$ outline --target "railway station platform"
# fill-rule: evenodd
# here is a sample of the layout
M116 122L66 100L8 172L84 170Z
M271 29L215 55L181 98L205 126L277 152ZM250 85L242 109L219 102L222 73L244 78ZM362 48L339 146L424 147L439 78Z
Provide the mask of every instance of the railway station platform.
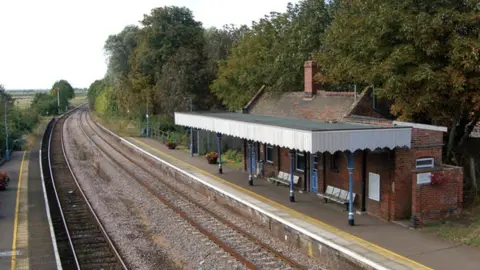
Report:
M296 203L289 202L289 189L281 186L277 186L262 179L254 179L254 186L248 186L248 173L223 166L223 174L218 174L218 166L207 164L205 157L190 157L189 153L181 150L171 150L158 141L148 138L123 138L140 149L186 172L200 177L204 181L230 194L234 194L244 201L258 202L258 207L264 207L265 210L278 216L292 224L302 227L313 235L336 244L345 254L367 259L375 264L380 269L478 269L480 262L480 250L444 240L367 215L355 215L356 226L349 226L347 222L347 214L342 206L334 204L324 204L315 194L295 192Z
M10 178L9 185L5 191L0 191L0 201L2 204L0 208L0 269L57 269L57 259L55 256L46 209L40 171L39 156L38 150L23 152L13 152L10 160L1 166L0 170L6 170Z

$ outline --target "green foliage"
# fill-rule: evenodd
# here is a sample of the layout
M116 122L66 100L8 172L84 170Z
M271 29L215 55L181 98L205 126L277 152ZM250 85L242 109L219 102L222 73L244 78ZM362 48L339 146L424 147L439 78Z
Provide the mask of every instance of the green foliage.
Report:
M57 99L56 97L46 93L35 93L35 94L30 106L34 111L43 116L48 115L53 115L57 114L58 111L57 106Z
M65 80L60 80L56 82L55 82L50 92L51 95L56 97L58 95L57 94L54 89L58 89L59 106L60 106L61 111L64 111L67 106L68 106L69 102L69 100L75 97L75 95L73 87Z
M38 113L32 109L23 110L14 106L14 99L9 94L5 93L4 88L0 84L0 102L1 106L0 113L0 118L2 122L0 130L0 157L3 158L5 154L6 138L6 134L4 126L5 108L7 112L7 121L9 144L9 150L13 150L22 148L24 143L24 138L27 133L31 132L34 127L38 122Z
M113 90L111 86L107 86L96 96L94 108L97 113L101 116L106 116L110 115L115 111L116 103L115 94L114 96Z
M228 160L235 162L242 162L243 156L243 155L242 151L232 149L228 149L224 154L225 159Z
M97 97L107 86L105 82L105 80L97 80L93 82L88 89L87 97L90 108L94 109L95 107L95 102Z
M342 1L335 14L335 18L324 39L325 46L319 56L323 69L323 80L359 82L374 86L377 94L396 101L391 111L401 119L450 126L449 153L455 143L461 144L469 134L480 117L479 107L480 97L479 40L480 30L478 22L480 7L476 1L458 1L454 0L438 1L395 1L374 0L370 1Z
M276 92L295 91L303 90L303 64L309 54L320 49L320 37L328 26L331 20L328 9L323 0L305 0L295 5L289 4L285 13L278 13L274 12L259 21L254 23L251 29L245 33L243 38L232 50L227 60L222 62L216 78L211 87L213 93L217 95L229 109L241 109L264 84L267 90Z

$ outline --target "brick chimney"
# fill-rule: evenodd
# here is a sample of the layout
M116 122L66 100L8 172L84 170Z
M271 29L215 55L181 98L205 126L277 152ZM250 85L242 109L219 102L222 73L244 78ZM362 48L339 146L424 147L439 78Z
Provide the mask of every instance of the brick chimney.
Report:
M304 67L304 97L307 98L313 98L316 94L318 85L314 82L314 77L317 71L317 62L313 59L311 55L309 55L309 59L305 62Z

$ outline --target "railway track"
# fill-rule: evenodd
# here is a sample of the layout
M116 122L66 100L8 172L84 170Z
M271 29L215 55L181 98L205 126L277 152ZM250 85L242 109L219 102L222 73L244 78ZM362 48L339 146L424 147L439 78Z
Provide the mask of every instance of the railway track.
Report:
M55 233L61 261L63 269L128 269L109 237L82 190L74 174L66 157L63 142L63 128L65 120L76 112L71 112L57 119L50 131L48 143L48 161L50 174L48 179L52 181L46 185L50 204L55 202L58 206L52 215L52 221Z
M91 122L88 118L88 111L85 109L80 112L79 123L78 123L85 135L100 151L121 168L124 168L125 173L141 185L159 200L170 208L199 231L231 255L239 262L249 269L304 269L307 268L286 257L279 252L258 240L252 235L210 210L206 207L192 199L184 192L167 182L160 179L155 187L150 186L146 181L142 180L142 175L146 174L157 179L141 161L133 159L129 155L124 153L118 146L113 144L110 139L105 139L105 135L101 135L97 130L97 125L93 126ZM134 165L143 172L139 173L137 169L133 170L126 169L124 164L112 156L112 149ZM92 138L97 137L111 149L107 149Z

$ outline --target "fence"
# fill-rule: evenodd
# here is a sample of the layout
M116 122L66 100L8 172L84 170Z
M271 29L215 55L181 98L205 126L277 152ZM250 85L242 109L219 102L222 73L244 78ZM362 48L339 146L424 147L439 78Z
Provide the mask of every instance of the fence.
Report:
M185 147L190 149L190 133L188 128L185 132L179 131L164 131L159 128L154 126L149 128L148 135L145 126L138 126L142 134L140 135L147 137L157 140L163 143L169 140L171 140L177 144ZM202 155L210 151L217 151L217 138L216 133L202 130L194 130L193 134L194 138L194 153ZM230 136L222 136L222 153L230 149L240 150L243 145L242 139Z

